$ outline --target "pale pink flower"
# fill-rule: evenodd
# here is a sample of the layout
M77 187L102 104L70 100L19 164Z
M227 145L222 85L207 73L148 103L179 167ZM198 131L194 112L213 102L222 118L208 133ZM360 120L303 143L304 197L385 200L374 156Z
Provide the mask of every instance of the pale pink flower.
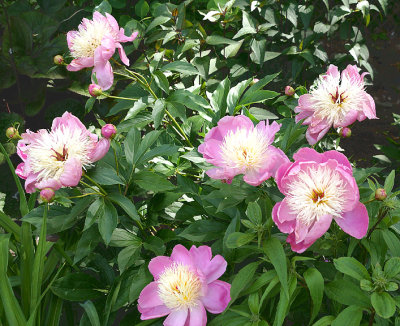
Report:
M90 67L94 67L92 73L96 75L97 82L103 90L109 89L113 83L113 71L109 60L113 55L116 49L118 49L121 60L125 65L129 66L129 60L126 55L121 43L125 42L132 41L137 37L138 32L134 32L131 36L125 36L123 28L119 28L118 24L114 17L107 13L103 16L100 12L93 12L93 20L89 20L84 18L78 28L78 31L69 31L67 35L67 41L71 54L74 58L67 68L70 71L76 71ZM95 82L92 74L92 81Z
M159 256L151 260L148 267L154 277L154 281L147 285L140 294L138 301L138 308L142 320L157 318L168 315L163 324L165 326L205 326L207 322L206 308L210 313L217 314L223 312L230 301L230 284L217 279L225 272L227 264L224 258L217 254L213 259L211 250L209 246L192 247L189 251L181 245L176 245L170 257L164 256Z
M296 162L284 164L277 172L276 181L279 189L286 197L274 206L272 213L273 219L281 232L289 233L287 241L291 246L292 250L299 253L303 252L329 229L333 218L343 231L358 239L364 237L367 231L369 220L366 208L359 200L359 190L352 174L352 168L346 156L336 151L328 151L321 154L310 148L301 148L293 157Z
M88 131L78 118L66 111L62 117L55 118L50 131L42 129L35 133L28 130L20 136L23 138L18 142L17 153L23 161L16 169L16 174L25 180L25 188L28 193L32 193L37 189L44 189L49 188L56 190L62 187L67 187L76 186L79 182L82 175L82 168L90 167L92 163L102 158L108 151L110 144L110 140L103 138L99 140L98 136Z
M217 167L211 169L206 172L212 179L222 179L231 184L233 178L237 175L244 174L243 180L250 185L257 186L275 174L279 167L284 163L289 161L285 154L279 149L271 145L274 141L275 133L280 130L281 125L274 122L270 124L264 121L259 122L255 128L249 117L241 115L236 116L226 116L219 121L217 127L212 128L205 137L204 143L199 146L198 151L202 153L207 162L212 164Z
M309 94L305 94L300 97L295 112L299 113L296 117L296 123L305 118L303 125L308 125L306 136L308 143L312 145L319 141L329 130L332 126L336 128L349 126L357 120L362 121L366 118L373 119L377 119L374 100L369 94L365 92L364 77L367 73L363 73L360 75L356 66L348 65L346 69L340 74L336 66L330 65L326 74L320 77L311 89Z

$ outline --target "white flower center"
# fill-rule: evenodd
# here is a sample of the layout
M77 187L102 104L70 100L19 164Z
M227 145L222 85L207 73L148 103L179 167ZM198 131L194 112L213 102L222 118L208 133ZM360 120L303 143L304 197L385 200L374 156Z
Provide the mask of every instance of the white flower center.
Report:
M342 178L339 173L326 166L320 166L317 168L310 168L306 171L300 171L296 180L289 185L289 190L286 199L292 213L296 215L301 222L306 225L310 225L319 220L320 217L328 214L334 217L340 217L342 212L343 206L345 204L347 192Z
M175 264L170 267L165 269L165 270L160 276L159 280L157 281L158 285L158 294L163 303L171 310L178 310L186 308L190 308L196 306L199 298L202 294L201 292L202 286L201 281L198 276L185 265L181 264Z
M50 178L58 179L64 171L64 167L66 160L73 157L78 159L84 167L90 166L92 162L90 160L88 156L93 148L93 141L79 129L72 129L61 126L50 132L43 130L39 131L40 138L38 138L26 147L26 152L29 158L29 165L34 173L38 173L38 180L46 180Z
M221 155L224 161L229 167L248 170L260 168L265 160L265 152L267 151L269 143L265 136L255 128L253 130L243 129L239 129L234 132L230 130L224 138L221 148Z
M114 38L116 37L115 33L113 32L112 28L108 22L101 21L95 20L87 20L85 26L79 25L78 32L74 39L71 51L71 55L75 58L93 57L95 51L98 46L100 46L104 36L109 35Z
M316 104L314 110L316 116L322 119L326 119L328 123L336 125L337 123L341 122L347 113L351 110L362 111L365 93L364 88L364 83L351 78L348 74L344 74L342 78L340 76L334 77L330 75L321 76L316 85L311 89L310 93L313 99Z

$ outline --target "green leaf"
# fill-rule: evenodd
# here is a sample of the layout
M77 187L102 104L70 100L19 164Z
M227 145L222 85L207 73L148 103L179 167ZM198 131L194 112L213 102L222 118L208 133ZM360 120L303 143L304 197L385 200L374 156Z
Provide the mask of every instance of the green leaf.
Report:
M164 74L160 70L156 70L153 74L155 82L156 82L157 86L167 94L169 94L169 88L170 86L168 80Z
M357 306L349 306L340 313L332 323L331 325L334 326L344 326L342 325L351 326L359 326L362 318L362 312L363 312L362 308L361 308Z
M363 264L362 264L354 258L352 257L340 257L342 258L334 259L334 264L337 270L356 279L360 281L364 279L370 280L370 276Z
M234 111L240 98L245 90L250 84L252 81L252 79L248 79L239 83L235 86L231 88L227 96L227 106L229 114L232 115L234 114Z
M124 183L121 178L117 173L115 169L109 165L105 163L101 163L103 164L99 164L87 174L95 181L101 185L109 185L124 184Z
M392 257L394 258L390 258L385 264L384 269L385 274L388 278L392 278L400 274L400 257Z
M135 245L131 245L127 247L126 247L119 252L117 262L118 260L118 266L121 274L128 268L131 266L138 260L140 251L139 251L137 246Z
M229 235L226 241L226 247L232 249L237 248L242 246L250 242L256 237L256 233L248 233L234 232Z
M26 325L26 321L23 313L21 308L18 303L17 299L13 292L10 281L7 275L8 264L9 248L9 239L10 235L0 234L0 296L2 305L4 309L3 312L5 315L9 325L16 326L22 326Z
M39 0L37 1L39 5L43 10L44 12L48 13L52 13L56 12L60 10L64 7L66 0Z
M312 312L310 320L310 324L318 314L322 303L324 288L324 280L321 274L317 269L313 268L309 268L303 275L310 292L311 297L313 305L312 308Z
M381 232L383 236L383 238L387 245L392 255L396 257L400 257L400 241L398 237L392 232L388 229L381 230Z
M361 290L359 285L354 284L352 281L345 279L338 279L325 285L325 292L327 296L331 299L343 304L348 305L356 305L365 308L370 308L370 302L369 298L366 293Z
M95 7L93 11L97 11L104 15L107 13L111 14L112 10L112 8L110 4L107 0L103 0L100 4Z
M247 265L240 270L236 275L232 282L230 296L231 294L231 300L226 310L230 309L229 308L235 301L239 296L242 291L246 288L253 279L254 274L259 264L258 262L254 262Z
M161 176L155 173L148 171L143 170L134 174L133 179L134 183L135 183L142 188L147 191L160 192L171 190L172 190L176 187L173 184L164 177Z
M140 218L138 214L135 206L132 201L128 198L118 193L111 193L107 195L107 198L122 208L129 217L133 220L140 222Z
M227 106L227 96L230 89L230 85L231 83L227 76L223 81L218 84L217 88L213 93L210 98L210 102L212 107L214 111L219 113L218 118L218 119L225 115Z
M164 242L162 239L156 236L153 236L146 239L146 242L143 243L143 247L148 250L152 251L155 255L160 256L164 254L166 249Z
M228 38L218 35L209 35L211 36L207 36L206 40L205 40L207 44L212 45L216 45L231 44L235 44L238 42Z
M95 249L101 238L97 227L93 226L88 229L82 233L82 235L77 244L73 263L75 264L81 260L82 259L86 257Z
M169 63L161 68L162 71L173 71L188 75L195 75L199 74L198 70L190 63L189 63L185 61L176 61Z
M74 301L81 301L92 300L104 295L98 290L102 288L100 284L97 279L90 275L82 272L78 273L72 273L65 276L56 280L51 287L52 292L59 297L65 300Z
M163 131L157 131L153 130L155 131L148 132L143 139L138 147L134 157L133 162L134 164L138 164L138 163L146 152L156 141L159 137Z
M268 257L274 267L276 271L282 287L287 298L289 295L287 279L287 267L286 256L281 243L277 238L272 237L264 242L264 251Z
M171 18L170 17L162 16L158 16L154 18L149 25L146 30L146 34L147 33L154 28L167 22L171 20Z
M85 114L87 114L91 111L96 100L96 98L94 97L89 98L86 102L85 107Z
M243 43L244 40L240 40L242 41L236 42L235 43L229 45L222 50L221 54L226 58L234 57L238 52L240 48Z
M144 18L147 14L148 13L150 8L149 9L149 5L146 0L141 0L137 2L135 6L135 11L136 15L140 17L140 18Z
M100 326L100 322L98 314L96 309L92 301L88 300L79 306L83 307L90 321L92 326Z
M254 202L250 202L248 205L246 212L246 214L250 221L251 221L255 224L258 225L262 223L262 214L261 209L258 203Z
M132 165L134 164L134 156L139 146L141 138L140 131L136 128L130 128L129 132L128 133L124 142L124 149L126 158L128 162Z
M245 93L243 97L240 101L238 105L246 106L255 103L263 102L266 100L271 99L279 95L279 93L273 91L263 90L259 90L252 92L251 93L250 90Z
M336 319L334 318L336 317L328 315L330 316L325 316L323 317L311 326L327 326L331 325L331 323Z
M164 116L165 112L165 106L166 104L164 99L157 99L157 100L154 105L152 112L152 116L154 123L154 128L157 129L160 125Z
M278 119L278 116L267 110L260 108L256 107L252 107L249 111L251 115L259 121L264 120Z
M109 245L115 247L125 247L133 245L136 245L136 248L140 246L142 242L140 238L139 238L134 234L123 229L117 228L116 228L113 233L111 239L111 240Z
M139 159L137 163L139 164L146 163L153 158L159 156L167 156L172 155L177 153L179 147L172 144L166 144L155 147L147 152Z
M371 302L377 314L381 317L386 319L391 317L395 313L396 307L396 303L392 297L388 293L384 292L373 292L371 296Z
M222 238L224 233L226 229L226 225L216 221L208 220L198 220L193 222L177 236L193 241L198 242L210 241Z
M390 174L389 174L385 180L384 187L385 190L387 194L390 194L392 191L394 185L395 175L395 170L392 170Z
M99 231L106 245L108 245L111 239L112 234L117 225L118 220L118 216L116 208L115 208L111 202L106 200L104 203L104 211L102 211L99 217L98 225Z

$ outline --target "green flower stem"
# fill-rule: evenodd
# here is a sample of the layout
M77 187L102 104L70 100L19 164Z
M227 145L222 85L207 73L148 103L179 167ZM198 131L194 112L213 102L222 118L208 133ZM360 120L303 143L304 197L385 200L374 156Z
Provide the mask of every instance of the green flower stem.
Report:
M94 191L95 191L96 194L102 196L104 196L104 194L100 192L99 192L94 188L90 185L81 180L80 179L80 183L85 186L88 187Z
M92 193L88 193L81 195L77 196L73 196L67 197L68 199L77 198L81 198L91 195L100 195L104 196L104 195L98 192L94 192Z
M115 96L110 95L102 92L101 95L102 95L108 98L118 99L125 100L136 101L140 99L136 98L130 98Z
M103 194L103 195L107 195L107 192L95 181L86 174L84 174L84 177L94 184L94 185L98 187Z
M24 189L23 188L19 178L15 173L15 169L10 159L8 154L2 144L0 142L0 149L4 156L12 173L15 182L17 186L20 198L20 211L22 216L25 216L29 211L27 202Z
M112 145L114 157L116 168L116 172L119 177L119 167L117 155L115 148ZM121 187L119 183L118 186L119 192L121 195ZM114 142L113 144L115 144Z
M54 247L62 256L65 260L75 271L79 272L80 270L73 262L72 260L67 254L61 246L59 242L56 242L54 246Z
M377 227L383 219L384 219L388 212L388 209L386 207L382 207L384 208L381 208L378 214L378 218L377 221L369 231L367 235L368 240L371 236L373 232Z

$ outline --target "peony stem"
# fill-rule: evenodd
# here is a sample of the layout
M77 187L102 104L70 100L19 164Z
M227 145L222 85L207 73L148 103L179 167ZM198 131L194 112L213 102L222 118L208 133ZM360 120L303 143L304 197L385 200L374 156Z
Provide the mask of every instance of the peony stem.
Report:
M80 183L85 186L90 188L91 189L96 192L96 194L103 196L105 196L104 194L98 191L93 187L85 182L81 180L80 179Z

